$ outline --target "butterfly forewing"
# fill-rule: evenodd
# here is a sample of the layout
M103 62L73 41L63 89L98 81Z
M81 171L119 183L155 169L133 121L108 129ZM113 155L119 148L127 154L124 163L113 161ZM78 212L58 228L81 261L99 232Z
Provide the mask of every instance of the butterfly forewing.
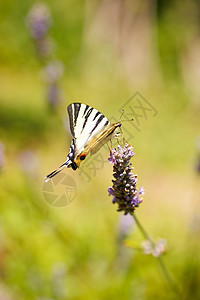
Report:
M97 110L87 105L79 103L73 103L68 106L68 110L70 122L70 127L72 135L75 139L75 147L76 155L80 154L86 146L91 141L94 139L103 131L110 125L110 121L101 113Z

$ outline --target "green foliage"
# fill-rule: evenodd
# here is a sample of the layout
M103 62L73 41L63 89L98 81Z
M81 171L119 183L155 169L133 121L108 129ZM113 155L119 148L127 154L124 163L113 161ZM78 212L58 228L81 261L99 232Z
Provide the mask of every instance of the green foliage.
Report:
M61 83L62 93L62 102L54 111L50 109L45 97L45 85L40 76L41 65L36 56L34 45L24 21L34 1L8 1L2 0L0 6L0 24L1 28L0 51L0 83L0 140L5 146L5 163L0 170L0 295L2 289L12 299L130 299L145 300L158 299L169 300L178 298L163 279L155 258L146 256L140 250L127 248L119 238L119 214L115 210L107 193L107 188L112 185L111 165L105 163L95 174L90 170L91 180L71 170L70 175L77 184L77 195L71 204L61 208L57 208L48 204L42 193L44 176L64 162L70 143L70 138L65 129L66 120L66 106L73 101L82 101L98 109L107 116L119 119L120 114L119 110L133 93L138 91L156 108L158 114L141 120L141 131L135 130L131 124L122 124L125 129L135 136L129 141L134 147L136 154L134 167L140 182L146 189L144 200L137 212L149 233L156 237L163 237L168 240L169 248L164 260L183 291L185 299L200 299L198 278L200 278L199 253L199 178L195 178L193 167L196 137L199 133L199 105L190 94L181 65L185 48L193 46L187 36L195 36L198 23L195 11L198 5L193 1L181 1L181 11L179 1L159 1L156 31L156 41L159 52L155 52L160 65L159 76L153 70L148 83L140 84L134 81L137 77L137 70L133 70L132 77L126 73L120 53L106 35L102 38L98 30L92 36L92 30L99 27L94 21L102 16L101 1L90 2L81 0L71 1L46 1L52 14L53 24L50 34L57 44L56 56L65 63L65 75ZM133 224L133 231L127 238L140 244L142 238ZM86 166L89 157L81 165ZM103 17L100 23L105 21L107 17Z

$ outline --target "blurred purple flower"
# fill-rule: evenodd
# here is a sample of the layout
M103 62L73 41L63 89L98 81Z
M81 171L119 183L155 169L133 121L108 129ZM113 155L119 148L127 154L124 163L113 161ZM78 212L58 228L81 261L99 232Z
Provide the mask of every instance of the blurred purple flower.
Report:
M64 71L64 66L62 62L58 60L57 60L50 63L44 68L43 69L41 75L44 81L47 82L48 86L47 87L47 99L50 104L52 107L56 107L60 102L61 98L61 90L58 83L60 79L63 75Z
M61 92L61 91L57 84L52 84L48 86L47 93L47 98L51 106L52 107L56 107L60 102L61 96L60 98Z
M52 24L52 21L49 9L47 5L43 3L39 2L35 4L34 4L26 18L26 23L28 27L30 30L31 34L34 39L39 40L44 39L48 31Z
M34 40L37 53L40 60L45 66L42 70L41 74L43 79L47 84L47 100L49 105L50 103L51 108L55 109L60 102L61 98L61 90L59 87L59 79L63 76L64 70L64 66L62 62L58 60L52 60L54 52L55 52L56 46L52 38L49 37L49 30L53 22L51 16L50 11L48 7L45 3L39 3L34 4L27 16L26 23Z
M42 40L38 40L35 44L37 53L40 58L45 58L45 59L50 57L54 52L56 48L55 42L51 39L51 38L47 37L46 38Z
M40 57L45 58L49 57L51 53L52 53L54 48L54 44L52 40L48 36L48 32L50 28L52 25L52 17L51 19L50 11L47 5L39 2L39 3L34 4L27 16L25 21L35 42L35 44L37 52Z
M24 151L20 154L19 159L20 167L24 172L29 174L33 174L38 170L39 166L39 161L37 156L34 152L30 150L25 150L27 151Z
M122 241L131 231L132 229L133 231L133 225L135 222L133 217L129 214L127 215L121 215L119 221L119 227L118 232L119 230L119 235L121 238Z
M49 83L54 83L60 79L63 76L64 72L64 65L61 61L57 60L56 60L52 62L51 62L44 68L43 68L42 72L42 76L43 80Z
M127 213L134 214L135 209L142 201L142 197L144 194L144 190L143 186L138 192L137 185L137 175L132 174L133 167L131 167L130 159L134 156L133 147L126 143L124 148L120 145L118 145L118 149L114 148L111 152L110 156L109 161L114 164L113 169L113 175L116 180L112 180L113 186L108 188L109 196L113 195L113 203L118 203L118 211L124 211L125 216Z

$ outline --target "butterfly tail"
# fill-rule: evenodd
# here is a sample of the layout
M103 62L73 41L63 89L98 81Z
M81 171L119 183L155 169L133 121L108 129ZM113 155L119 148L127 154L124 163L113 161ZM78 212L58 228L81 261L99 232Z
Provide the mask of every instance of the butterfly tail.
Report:
M51 178L55 176L62 171L65 167L69 167L69 163L71 162L67 161L60 166L60 167L49 174L44 178L45 182L48 182Z

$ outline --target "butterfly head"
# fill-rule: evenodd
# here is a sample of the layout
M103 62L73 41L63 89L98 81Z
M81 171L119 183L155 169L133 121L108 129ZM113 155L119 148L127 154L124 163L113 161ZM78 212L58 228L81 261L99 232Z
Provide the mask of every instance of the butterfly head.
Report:
M76 170L78 167L76 163L74 162L72 162L69 166L74 170Z
M122 126L121 122L117 122L116 124L115 122L115 127L117 128Z
M86 158L86 154L82 153L81 154L77 156L73 162L69 165L73 170L77 170L75 169L79 168L81 162Z

